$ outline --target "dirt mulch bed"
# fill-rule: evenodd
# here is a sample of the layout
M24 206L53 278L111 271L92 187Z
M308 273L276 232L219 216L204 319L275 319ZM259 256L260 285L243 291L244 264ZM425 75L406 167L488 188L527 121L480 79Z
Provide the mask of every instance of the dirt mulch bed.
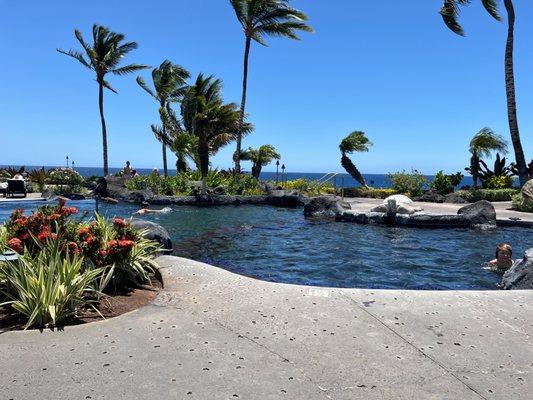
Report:
M144 285L137 288L125 290L111 295L106 295L101 298L99 305L95 305L101 315L100 315L93 309L89 307L82 310L78 317L65 321L63 325L78 325L93 322L102 321L102 316L106 319L115 317L137 309L149 304L155 299L162 286L160 281L154 280L151 285ZM0 307L0 333L12 330L19 330L24 328L25 317L18 313L13 312L13 309L9 306Z

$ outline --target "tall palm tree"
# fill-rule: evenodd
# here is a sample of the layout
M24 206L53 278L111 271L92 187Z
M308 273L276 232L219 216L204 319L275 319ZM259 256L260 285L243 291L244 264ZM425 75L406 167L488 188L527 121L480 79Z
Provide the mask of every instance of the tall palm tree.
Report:
M480 177L481 161L482 157L488 157L494 151L499 151L503 153L507 153L507 143L503 137L497 134L487 127L485 127L478 132L470 141L469 150L471 154L470 168L468 169L472 176L474 184L474 188L478 188L478 182Z
M263 166L270 164L274 160L279 160L281 157L273 145L262 145L257 149L253 149L251 146L248 150L241 153L241 160L247 160L252 162L252 178L259 179L261 171Z
M222 83L220 79L215 79L211 76L206 77L200 73L195 82L187 91L181 104L182 121L185 131L197 138L197 156L202 178L202 191L206 192L206 179L209 168L209 157L219 149L236 139L236 134L239 123L239 115L238 106L234 103L223 104L222 93ZM253 128L246 122L243 126L243 131L249 131Z
M346 171L363 187L367 188L366 182L363 176L347 155L354 152L368 152L370 147L372 144L363 131L354 131L342 140L339 146L342 155L341 160L341 164Z
M108 153L106 124L104 114L104 98L103 89L105 88L117 93L105 78L108 73L121 76L129 74L142 69L148 68L148 66L139 64L131 64L121 67L119 66L125 56L131 51L138 47L137 42L124 42L125 35L111 31L106 27L94 24L92 29L93 43L89 44L85 41L80 31L76 29L74 32L77 40L79 41L86 55L76 50L67 50L57 49L58 52L69 56L77 60L85 67L91 70L95 73L99 91L99 108L102 130L103 154L103 163L104 175L108 175L109 171L108 164Z
M187 87L186 81L190 76L189 72L179 65L175 64L168 60L164 60L160 66L152 70L152 79L154 88L153 91L139 75L136 83L158 102L162 126L161 133L157 130L152 129L157 138L162 144L162 148L164 177L168 176L166 149L173 141L167 133L167 125L165 115L167 110L172 102L178 102L182 97Z
M289 4L290 0L230 0L239 22L242 26L245 38L242 97L240 109L239 128L244 125L247 90L248 70L249 57L252 40L266 47L266 36L272 36L285 37L298 40L297 31L313 32L312 28L306 24L307 16L302 12L293 8ZM240 174L240 156L242 144L242 138L243 132L239 129L237 132L237 147L235 157L235 172Z
M514 62L513 58L514 48L514 35L515 13L513 2L512 0L504 0L504 4L507 12L508 20L508 29L505 54L505 77L507 102L508 120L511 138L515 154L515 159L521 186L529 179L527 169L526 162L520 137L517 115L514 72ZM464 37L464 32L462 26L458 23L459 11L459 7L470 4L472 0L445 0L440 12L445 24L455 33ZM498 11L498 0L482 0L482 4L490 15L497 20L502 21Z

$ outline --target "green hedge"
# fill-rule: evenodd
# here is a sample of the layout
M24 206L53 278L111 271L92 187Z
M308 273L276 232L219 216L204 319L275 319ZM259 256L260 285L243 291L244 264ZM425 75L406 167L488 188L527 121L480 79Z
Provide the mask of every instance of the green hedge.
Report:
M519 211L533 213L533 203L525 203L523 200L522 193L517 193L519 194L514 195L512 199L513 205L513 209Z
M369 188L371 189L355 188L345 188L344 193L345 197L352 197L369 198L384 199L392 195L398 194L398 191L391 189L377 189Z
M516 189L479 189L475 190L460 190L455 193L467 201L473 203L482 200L486 200L492 202L511 201L513 197L520 192Z

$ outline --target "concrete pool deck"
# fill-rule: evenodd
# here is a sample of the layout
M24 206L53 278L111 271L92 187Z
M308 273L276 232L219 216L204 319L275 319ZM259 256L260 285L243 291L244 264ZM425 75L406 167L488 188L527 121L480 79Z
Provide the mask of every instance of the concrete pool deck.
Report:
M530 399L533 391L533 291L447 291L443 292L320 288L271 283L240 276L212 266L181 258L166 256L158 258L165 287L153 304L117 318L86 325L68 327L58 332L21 331L0 333L0 399L16 399L319 399Z

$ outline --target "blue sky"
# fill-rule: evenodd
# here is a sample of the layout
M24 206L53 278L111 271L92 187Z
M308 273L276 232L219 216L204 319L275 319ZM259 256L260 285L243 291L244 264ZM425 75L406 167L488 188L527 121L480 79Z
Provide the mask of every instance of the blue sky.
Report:
M508 139L503 65L506 25L491 19L477 0L462 13L462 22L468 37L458 37L446 29L439 16L440 0L412 0L408 7L395 0L369 1L339 0L294 0L294 6L306 12L316 33L302 35L303 41L271 39L267 48L254 44L251 53L247 112L256 127L255 133L244 141L245 147L270 143L278 148L289 171L322 172L340 170L338 142L352 130L364 130L374 145L369 153L354 155L356 162L365 173L384 173L414 167L426 173L462 170L468 162L467 146L471 136L484 126L489 126ZM223 78L225 100L239 102L241 93L243 37L228 0L124 0L81 2L58 0L52 2L0 0L0 65L0 112L1 164L62 165L67 154L80 166L101 166L101 137L97 103L97 86L91 73L75 61L56 52L56 48L80 48L72 32L77 27L89 38L93 22L103 24L139 43L139 48L128 56L127 61L157 65L167 58L189 69L193 75L203 72ZM157 105L137 85L133 76L108 78L120 94L106 93L105 106L109 137L109 166L121 166L127 158L138 168L162 166L160 147L150 131L150 124L158 120ZM533 157L533 96L533 54L529 41L533 33L533 5L531 1L519 0L515 4L517 15L515 55L519 120L527 161ZM230 166L233 144L213 158L213 165L224 168Z

